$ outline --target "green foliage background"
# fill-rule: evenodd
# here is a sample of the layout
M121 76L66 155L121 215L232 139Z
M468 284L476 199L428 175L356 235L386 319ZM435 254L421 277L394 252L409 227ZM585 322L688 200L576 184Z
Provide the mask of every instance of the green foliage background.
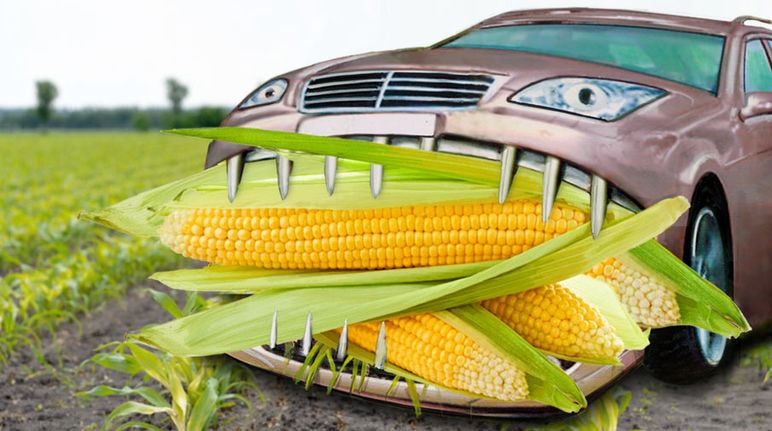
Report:
M61 321L75 319L77 315L94 308L110 297L119 297L127 287L141 282L157 269L181 266L181 258L154 241L140 240L76 218L80 211L100 208L140 192L201 170L206 145L185 138L144 133L58 132L46 134L28 133L0 134L0 159L4 163L0 173L2 188L0 195L0 367L14 351L26 342L35 342L41 330L52 329Z

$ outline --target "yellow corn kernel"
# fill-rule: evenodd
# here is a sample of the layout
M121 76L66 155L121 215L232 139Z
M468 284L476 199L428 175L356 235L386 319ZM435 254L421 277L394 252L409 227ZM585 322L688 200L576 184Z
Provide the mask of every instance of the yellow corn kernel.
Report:
M616 258L612 257L592 268L585 274L605 282L613 287L619 296L620 301L636 323L649 327L660 327L678 324L680 317L680 313L675 293L654 278L640 272Z
M529 393L525 374L507 359L480 346L472 339L429 313L386 320L387 361L432 382L451 388L470 392L508 401L524 400ZM348 340L374 353L380 324L376 322L353 325L348 328Z
M298 269L382 269L460 263L505 259L544 242L583 223L585 214L581 211L556 205L547 224L540 222L541 205L538 201L508 201L503 204L435 205L359 210L280 209L185 209L175 211L168 216L159 231L161 241L175 251L189 257L219 264L257 266L269 268Z
M483 301L481 305L497 316L535 347L564 356L580 358L608 358L617 357L622 351L624 346L614 329L598 311L568 289L557 283L532 289L519 293Z

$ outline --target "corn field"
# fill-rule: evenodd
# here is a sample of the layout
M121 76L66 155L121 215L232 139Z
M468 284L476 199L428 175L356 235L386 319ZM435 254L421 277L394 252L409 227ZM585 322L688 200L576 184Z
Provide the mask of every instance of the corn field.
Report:
M0 134L0 159L4 163L0 173L0 312L0 366L23 344L36 342L41 331L53 330L60 322L75 319L78 315L93 309L110 297L119 297L127 287L140 282L157 269L178 266L182 259L155 242L135 238L77 219L80 211L102 207L131 195L200 170L203 148L183 138L153 134L113 133L67 133L33 134Z

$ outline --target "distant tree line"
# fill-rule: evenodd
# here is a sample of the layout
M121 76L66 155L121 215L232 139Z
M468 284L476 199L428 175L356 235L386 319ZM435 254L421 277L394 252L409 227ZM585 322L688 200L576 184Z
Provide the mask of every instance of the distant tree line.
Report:
M133 107L68 109L58 110L53 109L53 103L58 95L57 87L50 81L36 81L37 101L37 108L25 109L0 109L0 129L8 130L29 129L132 129L142 131L172 128L199 127L217 127L231 109L223 107L205 106L193 109L183 109L182 102L187 95L189 89L172 78L166 80L167 96L170 102L170 109L156 108L142 109Z
M121 108L88 108L73 110L58 110L52 113L47 123L43 123L36 113L36 109L6 109L0 108L0 129L10 130L23 129L36 129L46 126L53 129L133 129L142 131L186 127L217 127L231 109L220 107L206 107L198 108L185 110L176 115L171 115L168 110L161 108L138 109L125 107Z

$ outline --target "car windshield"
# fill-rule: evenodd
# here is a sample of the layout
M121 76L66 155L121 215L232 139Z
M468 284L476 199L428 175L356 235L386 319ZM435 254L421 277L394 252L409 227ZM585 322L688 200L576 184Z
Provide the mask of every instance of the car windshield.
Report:
M640 27L592 24L536 24L532 25L507 26L488 28L467 33L441 46L516 50L545 54L609 65L674 81L711 92L716 94L724 42L724 37L697 33Z

